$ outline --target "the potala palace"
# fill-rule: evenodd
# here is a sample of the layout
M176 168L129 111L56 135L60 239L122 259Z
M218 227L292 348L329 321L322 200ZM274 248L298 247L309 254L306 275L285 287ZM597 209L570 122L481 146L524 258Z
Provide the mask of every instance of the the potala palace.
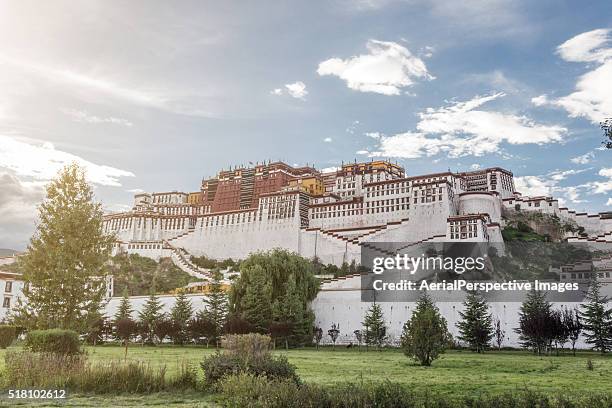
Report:
M456 241L501 242L502 213L507 210L542 211L572 221L585 228L582 236L568 234L567 239L612 242L612 213L585 214L558 207L558 201L550 197L524 197L515 191L512 173L500 167L460 173L448 172L407 177L402 167L387 161L373 161L364 163L349 163L332 172L320 172L310 167L293 167L281 162L270 163L221 171L215 178L203 180L200 191L188 193L180 192L149 193L136 194L132 211L107 215L105 219L105 232L116 234L118 240L115 250L156 258L170 256L179 264L194 269L188 263L189 255L205 255L212 258L244 259L250 252L280 247L294 251L305 257L317 257L324 263L340 264L360 259L361 248L371 242L399 242Z

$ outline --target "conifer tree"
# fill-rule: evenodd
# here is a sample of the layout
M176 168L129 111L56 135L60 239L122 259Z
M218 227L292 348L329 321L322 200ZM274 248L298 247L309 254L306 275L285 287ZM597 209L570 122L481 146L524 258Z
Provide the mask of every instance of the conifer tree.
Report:
M417 361L424 366L430 366L433 360L437 359L441 353L443 353L451 339L450 333L448 332L446 319L442 317L436 305L426 292L418 300L414 311L410 319L404 324L401 340L401 345L405 355Z
M170 314L170 319L175 327L175 336L174 340L176 344L182 344L189 338L188 324L192 317L193 313L193 308L190 300L186 297L185 293L181 291L177 296L173 307Z
M552 338L552 333L550 329L551 315L551 305L546 299L546 293L534 289L528 293L524 302L522 303L519 314L519 327L514 330L520 335L518 336L523 347L530 348L538 354L543 354Z
M479 353L483 352L494 336L494 330L492 322L492 316L489 312L489 307L484 297L475 292L469 291L463 304L465 309L459 312L462 319L456 325L460 331L459 339L467 343L471 348Z
M146 333L146 341L152 343L154 339L155 331L155 327L160 321L164 315L162 311L163 306L157 296L156 297L153 290L139 313L139 319L140 323L143 327L143 329Z
M582 325L585 342L591 345L594 350L598 350L603 354L612 348L612 308L607 307L609 299L607 296L601 294L601 284L594 275L590 283L585 298L586 302L581 305L582 311L580 315L582 319Z
M378 303L373 303L366 313L364 320L362 324L365 328L365 336L364 340L367 345L375 345L378 349L383 345L386 335L387 328L384 321L384 315L381 307Z
M123 292L123 296L118 307L117 311L114 316L114 322L124 319L132 319L133 309L129 300L127 288Z
M62 328L80 330L85 330L87 322L93 320L88 316L99 312L105 293L104 265L109 258L114 237L104 234L101 204L93 202L93 192L86 180L84 170L76 164L71 164L62 169L57 176L46 188L46 197L39 207L39 223L26 251L19 261L22 267L24 284L23 293L24 301L18 302L13 313L15 323L28 328Z
M212 325L212 336L208 339L217 342L223 334L223 329L227 320L228 308L228 298L221 284L222 275L219 270L214 270L213 273L212 280L209 285L209 292L203 301L205 305L205 309L198 313L198 318L213 324Z

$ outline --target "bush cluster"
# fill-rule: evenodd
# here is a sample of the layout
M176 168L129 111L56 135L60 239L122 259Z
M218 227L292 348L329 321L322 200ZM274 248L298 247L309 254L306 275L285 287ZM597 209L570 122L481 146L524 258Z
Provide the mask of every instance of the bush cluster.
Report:
M17 327L12 325L0 325L0 348L5 349L10 346L17 336Z
M8 352L5 358L6 375L4 387L23 389L29 388L46 389L67 389L74 392L96 393L100 394L133 393L147 393L174 390L197 389L197 374L193 366L186 364L180 365L178 375L167 378L165 366L155 368L145 363L137 361L120 361L114 360L92 363L88 362L85 354L36 353L26 351L15 353Z
M611 406L612 399L611 395L591 395L579 397L572 397L561 395L552 396L528 391L511 393L494 396L481 395L483 396L451 399L447 396L414 393L405 386L390 382L359 384L346 384L327 388L315 385L298 384L287 380L271 380L246 373L227 377L220 383L223 406L233 408L313 408L317 407L330 408L435 408L461 408L465 407L484 408L522 408L531 407L554 408L602 408Z
M25 349L33 352L50 353L55 353L69 355L79 354L81 351L79 337L77 332L71 330L53 329L48 330L36 330L28 332L25 340L24 347Z
M225 351L205 358L201 365L204 372L205 385L214 386L225 377L241 373L248 373L255 376L270 379L285 379L296 384L300 382L294 366L290 364L285 356L273 357L270 352L271 337L256 334L249 334L245 335L229 335L224 341Z

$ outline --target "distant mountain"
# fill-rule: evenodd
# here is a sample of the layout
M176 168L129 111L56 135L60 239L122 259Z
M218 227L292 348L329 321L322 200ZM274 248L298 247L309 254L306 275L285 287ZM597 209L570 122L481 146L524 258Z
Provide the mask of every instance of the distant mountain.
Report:
M21 252L16 250L0 248L0 257L9 256Z

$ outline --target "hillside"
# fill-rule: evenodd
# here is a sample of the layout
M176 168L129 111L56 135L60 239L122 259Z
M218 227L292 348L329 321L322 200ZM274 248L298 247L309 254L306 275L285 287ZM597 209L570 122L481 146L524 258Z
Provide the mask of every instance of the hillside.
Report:
M126 287L130 296L144 295L148 295L154 287L156 293L166 293L186 285L190 282L200 281L198 279L184 272L174 265L172 261L168 258L164 258L157 262L153 259L140 256L136 254L126 255L124 254L113 257L108 271L114 276L114 296L121 296Z

